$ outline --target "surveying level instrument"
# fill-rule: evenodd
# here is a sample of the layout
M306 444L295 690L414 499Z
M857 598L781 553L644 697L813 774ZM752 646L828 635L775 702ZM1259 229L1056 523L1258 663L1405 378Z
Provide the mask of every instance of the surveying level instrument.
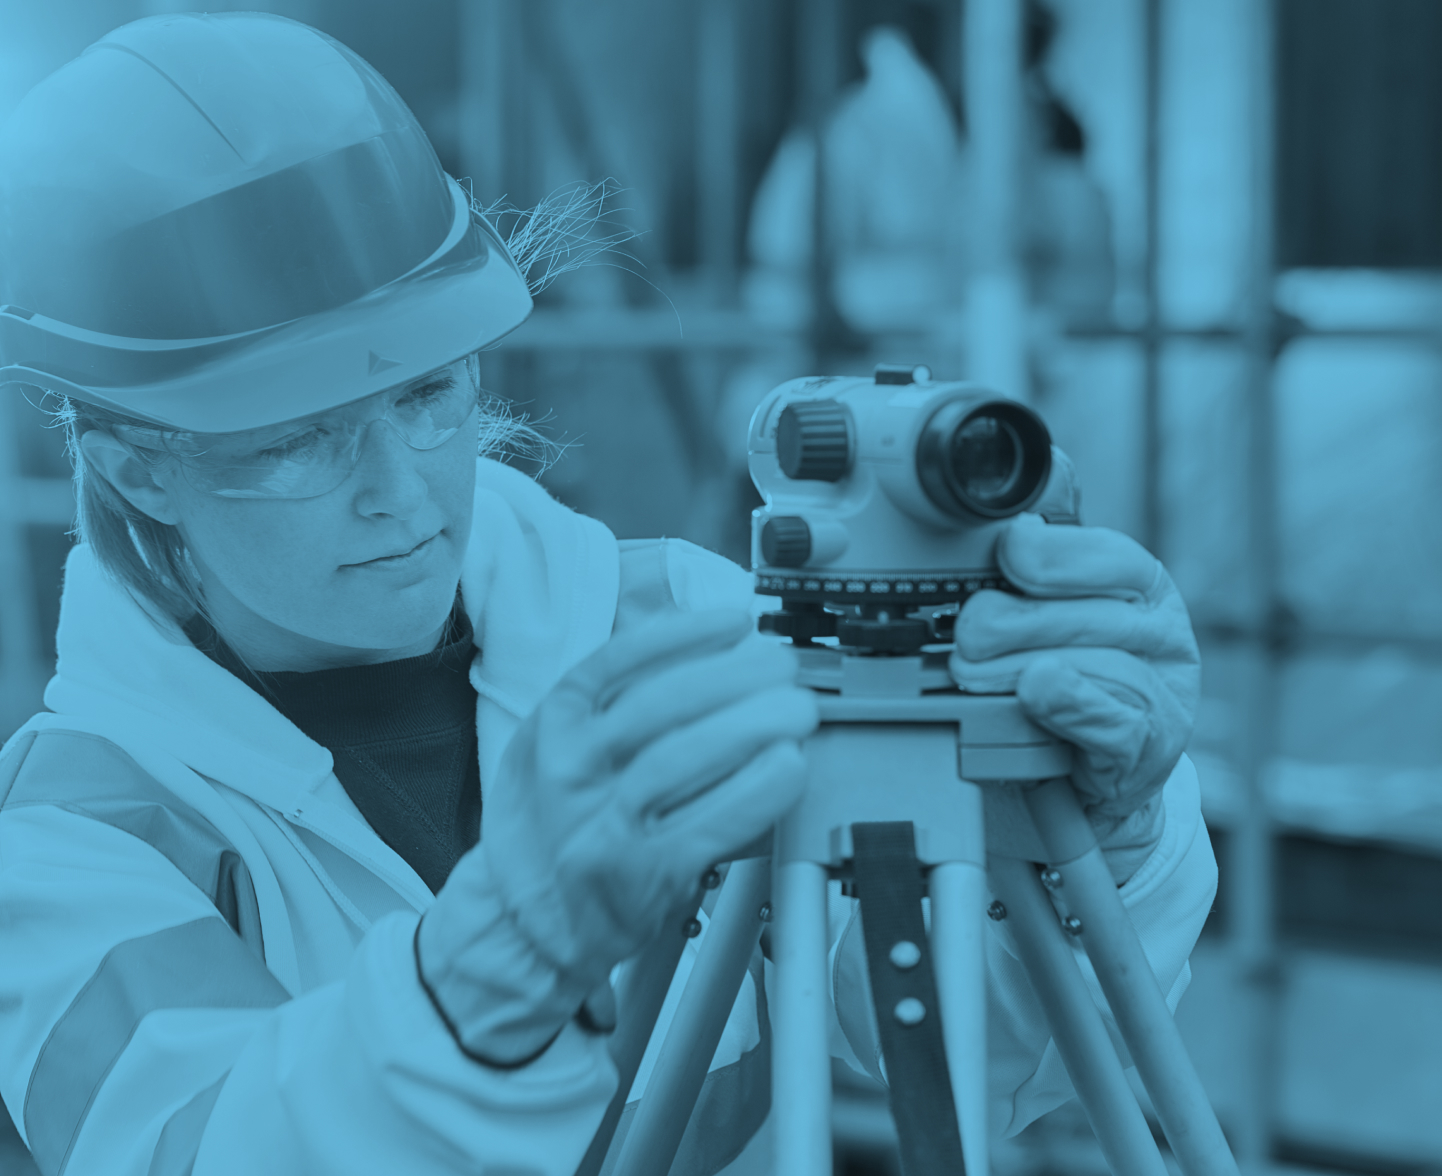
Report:
M803 747L811 770L807 792L766 841L731 864L696 962L630 1128L609 1156L614 1176L667 1176L762 928L774 908L772 1090L777 1176L832 1176L827 883L837 879L859 902L876 1019L905 1176L988 1172L985 920L1005 920L1085 1113L1115 1176L1165 1176L1167 1169L1083 977L1073 945L1084 948L1184 1176L1235 1176L1238 1171L1068 776L1072 749L1026 719L1014 695L967 695L955 689L946 666L957 611L983 587L1011 591L995 559L996 540L1010 517L1033 508L1055 523L1078 522L1044 422L1028 408L970 384L933 382L927 369L882 366L872 378L797 379L772 390L753 415L748 445L750 472L766 503L753 514L752 558L758 593L782 598L782 609L760 617L760 628L791 640L801 660L800 680L817 691L822 725ZM613 1046L622 1085L580 1173L599 1172L689 930L695 931L694 911L677 913L665 936L629 965L618 994L620 1022Z

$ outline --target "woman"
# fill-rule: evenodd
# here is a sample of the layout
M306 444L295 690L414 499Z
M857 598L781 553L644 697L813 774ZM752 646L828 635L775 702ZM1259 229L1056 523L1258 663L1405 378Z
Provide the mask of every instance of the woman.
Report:
M702 871L760 835L800 794L799 744L817 721L787 653L750 634L750 579L736 567L686 544L623 543L475 448L509 428L479 397L473 356L525 319L531 296L507 249L439 165L410 113L373 69L328 37L277 16L161 16L118 29L30 93L0 135L0 377L65 397L83 538L68 560L49 707L8 742L0 770L0 1089L42 1173L573 1172L617 1081L605 1047L607 977L696 892ZM1015 679L1037 714L1083 747L1077 783L1097 792L1119 881L1173 999L1186 984L1185 959L1210 903L1215 874L1182 749L1195 699L1195 646L1169 580L1140 548L1074 527L1060 547L1039 525L1015 528L1008 570L1048 600L1008 619L1004 600L967 607L955 673ZM990 953L997 1122L1013 1131L1069 1094L1038 1012L999 934ZM717 1062L758 1058L765 988L750 981L732 1014ZM837 1053L874 1071L863 985L838 1000ZM687 1171L714 1171L738 1153L765 1112L764 1102L713 1131ZM1130 659L1126 692L1098 690L1088 655ZM838 942L838 986L857 947ZM1085 612L1103 594L1117 615Z

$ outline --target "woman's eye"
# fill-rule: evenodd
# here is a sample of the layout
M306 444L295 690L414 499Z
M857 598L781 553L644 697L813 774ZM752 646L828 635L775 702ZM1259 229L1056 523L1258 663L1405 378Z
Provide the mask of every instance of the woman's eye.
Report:
M274 461L303 455L319 443L323 430L314 428L291 437L279 443L259 451L255 456L264 461Z
M422 407L449 394L455 387L454 377L446 377L432 381L420 387L409 390L397 403L401 406L412 407Z

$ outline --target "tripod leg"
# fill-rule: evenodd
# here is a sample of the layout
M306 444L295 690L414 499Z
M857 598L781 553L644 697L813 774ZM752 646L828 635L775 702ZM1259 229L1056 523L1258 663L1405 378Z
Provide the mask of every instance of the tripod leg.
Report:
M617 984L618 1025L609 1042L609 1050L618 1074L618 1087L597 1131L576 1172L576 1176L596 1176L601 1170L625 1108L627 1099L687 941L684 926L694 915L701 901L674 911L667 920L664 932L637 956L625 964Z
M763 926L761 911L771 889L771 863L769 857L734 861L723 886L695 966L686 985L615 1167L626 1176L665 1176L671 1168Z
M805 860L777 863L773 891L775 898L776 1009L774 1017L772 1103L775 1122L777 1176L832 1176L830 1059L827 1035L827 1009L830 998L827 970L826 868Z
M1130 1089L1116 1053L1049 900L1030 863L1014 859L992 859L989 872L1012 925L1017 949L1051 1027L1053 1038L1088 1119L1114 1176L1166 1176L1167 1171L1144 1117Z
M935 963L944 1040L967 1176L987 1176L989 1169L989 1146L987 1136L987 1062L986 1045L987 985L982 919L987 893L984 869L968 861L936 865L927 877L932 910L930 936Z
M1081 939L1184 1176L1237 1176L1238 1169L1134 929L1120 899L1093 832L1069 781L1055 779L1027 792L1027 803L1054 865L1061 874L1066 908L1082 922Z

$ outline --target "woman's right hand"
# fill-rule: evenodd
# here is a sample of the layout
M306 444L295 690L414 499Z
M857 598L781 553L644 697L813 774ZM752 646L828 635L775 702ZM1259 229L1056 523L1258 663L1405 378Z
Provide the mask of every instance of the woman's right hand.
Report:
M522 1055L546 1039L545 1025L573 1014L584 995L605 982L613 966L632 955L658 934L667 915L698 892L703 873L760 837L800 798L807 773L799 744L818 724L813 693L796 684L796 660L791 651L754 634L752 617L738 609L670 615L615 637L565 676L517 730L484 794L482 841L457 866L422 923L417 943L423 976L461 1043L481 1056Z
M805 784L805 767L798 743L817 727L817 708L811 692L796 685L796 660L790 650L755 635L749 614L728 610L670 615L614 638L565 676L517 731L485 796L482 844L508 908L536 950L558 968L603 977L657 934L667 912L698 891L703 872L755 840L797 801Z

